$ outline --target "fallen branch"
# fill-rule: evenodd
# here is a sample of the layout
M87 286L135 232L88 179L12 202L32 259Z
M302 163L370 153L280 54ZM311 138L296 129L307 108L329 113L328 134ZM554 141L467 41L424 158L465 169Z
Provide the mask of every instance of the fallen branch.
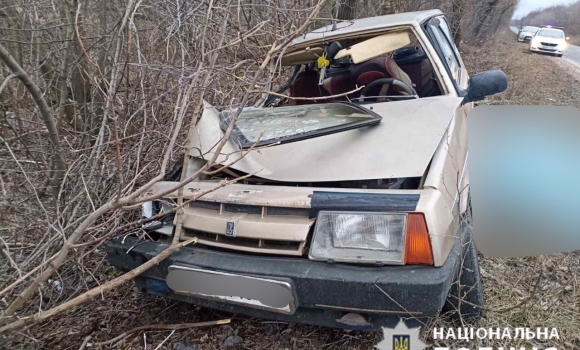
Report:
M159 324L149 325L137 327L133 329L123 333L109 340L101 342L90 344L95 347L98 347L111 344L116 342L134 333L140 332L146 330L177 330L210 326L216 325L229 324L231 321L231 319L222 319L222 320L203 322L194 323L172 324L164 325L166 324Z
M86 337L83 341L83 342L79 348L79 350L83 350L87 345L89 341L91 338L90 334L89 336Z
M536 280L535 284L531 293L527 298L521 301L521 302L514 306L499 310L495 311L491 310L488 310L494 312L503 313L519 308L525 305L529 302L535 297L540 284L541 280L543 276L543 271L540 271L540 272Z
M452 297L455 299L461 301L461 303L466 304L470 306L484 310L487 312L504 313L511 311L524 306L532 300L536 295L541 280L543 276L543 272L541 271L537 278L533 289L530 295L519 303L513 306L504 309L496 310L488 308L469 302L465 300L462 300L455 296Z
M16 313L38 290L39 286L47 281L65 262L72 250L74 245L82 238L88 228L104 215L123 206L132 205L145 201L154 200L181 188L198 177L213 166L226 144L233 130L236 119L242 111L240 107L217 146L211 159L193 174L187 178L182 178L180 182L174 184L174 186L152 196L141 196L156 183L162 180L180 129L186 113L179 113L180 103L176 103L177 111L171 138L163 156L159 173L139 188L121 198L116 196L89 214L82 221L66 239L53 261L10 303L3 313L3 317L0 321L0 326L7 325L1 329L14 329L14 324L5 325ZM251 86L256 86L266 67L274 55L281 50L305 30L308 25L321 9L326 0L319 0L314 10L306 20L301 27L280 40L285 40L282 45L276 40L260 66L253 74ZM99 150L103 140L101 131L105 126L109 109L113 101L108 97L104 107L105 113L95 145ZM22 318L28 322L33 322L43 315L51 316L52 309L36 315ZM109 83L110 88L107 92L110 96L114 96L114 92L117 88L115 79L111 79ZM240 106L245 106L249 100L251 94L246 90L243 97L239 102ZM116 66L119 50L114 50L113 66ZM194 126L197 122L199 115L194 113L191 119ZM97 170L93 167L88 177L92 178ZM133 7L134 1L130 0L127 8ZM95 159L95 155L91 153L89 160ZM186 177L188 173L184 166L183 172ZM203 81L209 82L207 75ZM183 78L189 80L195 76ZM195 77L202 72L198 70ZM206 75L213 73L207 70ZM204 52L203 43L202 39L202 52ZM179 99L187 97L183 95ZM125 22L126 17L121 22ZM202 66L200 62L200 70Z
M75 298L46 311L22 318L16 321L6 325L0 328L0 333L21 328L30 324L40 322L70 309L86 302L93 298L98 296L107 291L119 286L143 273L153 266L158 264L164 260L184 246L197 242L197 237L184 242L172 245L150 260L136 268L106 283L96 287L80 295Z
M258 93L263 94L263 93L276 96L281 98L285 98L293 100L306 100L310 101L325 100L339 97L343 97L359 91L363 89L366 86L362 86L357 88L353 90L343 93L329 96L317 97L294 97L270 91L255 90L251 90L250 93Z

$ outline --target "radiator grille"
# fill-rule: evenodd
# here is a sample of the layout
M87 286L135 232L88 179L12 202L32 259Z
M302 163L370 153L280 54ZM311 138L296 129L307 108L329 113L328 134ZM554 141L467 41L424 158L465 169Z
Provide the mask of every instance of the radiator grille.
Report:
M273 207L203 201L196 201L189 204L184 216L184 228L181 240L198 237L198 244L234 250L258 253L301 256L304 252L307 239L314 220L309 217L309 208ZM234 236L226 235L226 226L228 222L235 222L237 228Z

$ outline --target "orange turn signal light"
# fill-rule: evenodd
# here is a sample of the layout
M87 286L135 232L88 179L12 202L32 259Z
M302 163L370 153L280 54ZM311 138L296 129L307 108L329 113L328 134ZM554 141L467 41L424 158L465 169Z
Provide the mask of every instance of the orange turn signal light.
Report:
M406 235L405 254L405 264L433 265L433 254L429 235L424 215L421 213L409 213L407 219Z

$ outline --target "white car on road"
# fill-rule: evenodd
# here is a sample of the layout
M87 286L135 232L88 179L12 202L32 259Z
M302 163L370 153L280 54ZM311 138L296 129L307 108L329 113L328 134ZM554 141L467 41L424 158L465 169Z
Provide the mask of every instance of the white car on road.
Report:
M530 45L530 52L539 52L555 54L559 57L562 57L567 46L566 41L570 39L564 35L564 31L560 29L554 28L541 28L535 35L532 39Z
M518 32L518 36L517 38L518 42L524 42L528 40L531 40L532 38L537 32L540 28L539 27L529 26L525 26Z

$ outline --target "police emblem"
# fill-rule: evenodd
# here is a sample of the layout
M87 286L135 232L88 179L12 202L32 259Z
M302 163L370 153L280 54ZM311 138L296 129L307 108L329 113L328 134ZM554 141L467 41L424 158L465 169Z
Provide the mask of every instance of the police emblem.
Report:
M427 348L427 345L420 340L420 327L416 328L408 328L404 321L400 321L395 328L389 328L383 327L383 335L384 339L375 346L376 349L381 350L423 350Z
M393 340L393 349L396 350L410 350L410 336L408 335L394 335L392 336Z

